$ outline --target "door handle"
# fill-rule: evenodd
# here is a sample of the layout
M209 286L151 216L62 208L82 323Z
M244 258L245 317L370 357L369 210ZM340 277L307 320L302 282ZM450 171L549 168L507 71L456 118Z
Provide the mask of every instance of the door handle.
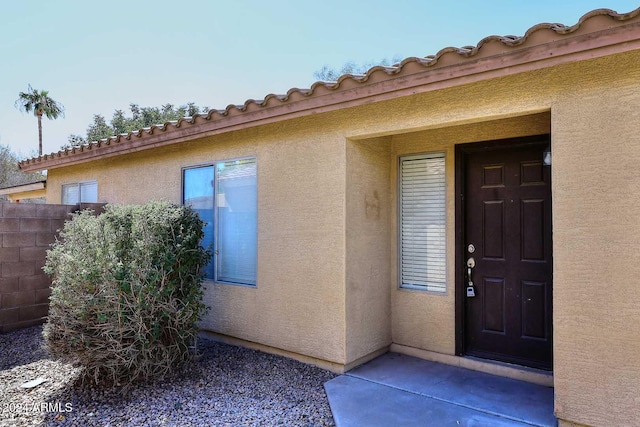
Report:
M470 257L467 261L467 275L469 283L472 284L472 270L475 266L475 259L472 257Z
M475 266L475 259L471 256L467 261L466 265L467 267L467 286L466 291L467 297L475 297L475 289L472 277L472 271Z

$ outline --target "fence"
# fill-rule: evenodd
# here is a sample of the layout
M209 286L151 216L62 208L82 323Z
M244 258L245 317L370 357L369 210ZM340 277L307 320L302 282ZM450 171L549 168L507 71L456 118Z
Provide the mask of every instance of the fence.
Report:
M0 203L0 333L3 333L42 323L47 318L51 281L42 271L49 245L54 241L58 230L62 228L65 220L69 218L69 214L80 209L89 208L100 211L103 205L98 204L65 205Z

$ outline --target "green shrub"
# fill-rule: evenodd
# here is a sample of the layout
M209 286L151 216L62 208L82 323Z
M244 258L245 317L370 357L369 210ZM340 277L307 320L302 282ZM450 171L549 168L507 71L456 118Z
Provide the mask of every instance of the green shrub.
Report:
M44 270L53 280L48 321L44 328L45 343L53 356L83 366L85 378L97 383L104 380L115 385L161 377L191 359L197 333L196 323L204 312L201 269L211 256L200 244L203 234L203 223L192 209L163 202L152 202L141 206L106 206L105 212L97 217L90 211L79 212L66 222L60 238L48 252Z

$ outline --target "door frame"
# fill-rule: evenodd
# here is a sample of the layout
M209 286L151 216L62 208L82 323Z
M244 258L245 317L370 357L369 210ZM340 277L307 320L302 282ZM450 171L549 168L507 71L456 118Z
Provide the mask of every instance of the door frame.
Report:
M466 256L465 237L465 203L464 196L466 192L465 184L467 156L474 153L502 149L508 147L520 147L530 145L538 145L543 142L551 144L550 133L532 136L459 144L455 145L455 354L459 356L466 356L465 339L465 299L466 285L464 272Z

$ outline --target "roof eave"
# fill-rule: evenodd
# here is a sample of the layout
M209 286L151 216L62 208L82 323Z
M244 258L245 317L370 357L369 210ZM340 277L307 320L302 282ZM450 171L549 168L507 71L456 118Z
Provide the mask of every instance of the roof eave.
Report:
M486 56L478 55L453 64L433 67L424 66L417 57L414 62L422 68L421 70L404 61L402 69L398 72L373 81L357 81L352 87L332 89L326 87L317 94L311 92L279 99L279 103L265 101L259 108L240 110L220 116L197 117L192 120L180 122L168 131L168 126L152 128L112 140L102 141L85 146L72 153L61 152L21 162L20 168L27 172L58 168L159 147L265 124L406 96L559 65L584 60L640 49L640 22L632 22L625 25L614 26L597 31L570 36L561 36L547 43L512 47L502 53Z
M41 190L46 188L46 181L40 181L32 183L23 184L2 188L0 190L0 195L8 195L25 192Z

